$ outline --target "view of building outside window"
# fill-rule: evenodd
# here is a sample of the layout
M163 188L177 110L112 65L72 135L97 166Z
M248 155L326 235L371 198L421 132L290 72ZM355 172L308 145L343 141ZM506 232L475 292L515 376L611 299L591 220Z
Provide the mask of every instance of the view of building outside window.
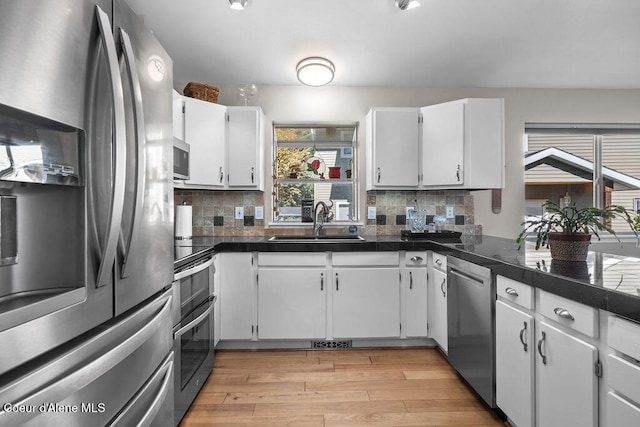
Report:
M311 222L313 206L321 201L330 206L335 221L351 221L356 217L355 193L355 169L353 165L357 133L357 125L327 125L320 124L312 126L304 125L274 125L274 147L275 153L273 195L274 209L273 220L281 222Z

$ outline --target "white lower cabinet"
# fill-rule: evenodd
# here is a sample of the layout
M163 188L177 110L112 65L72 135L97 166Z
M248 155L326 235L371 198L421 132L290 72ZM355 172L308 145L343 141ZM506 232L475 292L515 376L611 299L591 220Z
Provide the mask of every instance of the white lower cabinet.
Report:
M278 268L260 269L258 280L258 339L319 339L325 337L326 327L326 287L325 268Z
M254 294L255 288L253 264L253 253L228 253L217 254L220 258L220 284L221 340L243 340L252 339L254 335Z
M404 302L405 311L404 332L405 336L410 337L426 337L428 334L428 312L427 279L426 254L421 256L425 258L425 267L407 267L404 273L402 284L404 288Z
M535 304L531 287L503 277L497 276L496 327L496 399L498 407L507 415L512 423L518 427L535 426L541 427L556 426L594 427L599 425L598 372L600 368L597 345L597 331L590 327L597 322L597 313L594 309L538 289Z
M428 284L428 297L429 337L435 340L446 354L448 351L447 309L447 298L448 290L447 286L446 257L437 253L433 253Z
M496 301L496 403L509 417L513 424L519 427L534 427L534 356L536 351L534 341L533 316L502 301Z
M598 379L595 373L595 367L598 360L598 351L595 346L564 331L554 327L545 321L541 321L537 330L538 344L538 355L536 362L537 379L536 400L536 417L538 421L537 426L565 426L588 427L598 425Z
M374 338L399 337L400 331L399 267L361 268L344 267L333 269L333 284L332 288L333 300L332 321L334 338Z

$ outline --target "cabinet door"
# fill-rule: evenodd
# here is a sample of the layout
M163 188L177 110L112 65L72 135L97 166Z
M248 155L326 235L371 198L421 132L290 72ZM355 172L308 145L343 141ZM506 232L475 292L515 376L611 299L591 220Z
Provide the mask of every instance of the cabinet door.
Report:
M407 337L426 337L428 333L427 286L427 268L407 268L403 283L405 289L405 294L406 300L405 304L406 310L405 333Z
M457 101L421 108L422 120L422 169L423 179L422 183L423 187L440 186L462 186L464 182L464 154L465 132L465 104Z
M400 307L399 268L333 268L333 337L338 338L357 338L400 337Z
M596 426L598 422L598 382L595 373L595 365L598 354L596 347L545 322L540 321L537 334L538 338L536 364L537 380L536 397L537 407L536 411L537 425L542 426L578 426L583 427Z
M181 140L185 140L184 131L184 119L183 104L184 106L183 97L179 93L173 90L173 108L172 106L173 114L173 136Z
M201 186L205 188L224 186L225 148L225 123L226 107L216 104L185 97L184 101L185 113L185 140L190 146L190 179L184 183L189 186Z
M437 269L433 269L432 280L429 284L432 296L428 299L431 303L428 313L429 319L429 328L430 336L438 343L446 354L448 351L447 321L447 277L446 273Z
M413 188L418 187L419 161L419 110L411 108L397 108L381 109L377 108L370 111L368 137L372 140L368 142L372 154L371 169L368 173L368 177L372 182L371 188L386 188L390 187Z
M258 336L262 339L316 339L325 337L326 327L326 280L324 268L270 268L259 270L258 281Z
M254 279L251 259L253 254L247 253L220 253L220 285L221 339L251 339L253 335L253 329Z
M534 357L536 349L534 339L533 317L501 301L496 301L496 403L512 422L519 427L534 427Z
M229 187L261 188L262 181L260 172L261 168L262 138L262 113L260 107L229 107L227 111L228 117L227 131L228 137L228 167L227 178Z

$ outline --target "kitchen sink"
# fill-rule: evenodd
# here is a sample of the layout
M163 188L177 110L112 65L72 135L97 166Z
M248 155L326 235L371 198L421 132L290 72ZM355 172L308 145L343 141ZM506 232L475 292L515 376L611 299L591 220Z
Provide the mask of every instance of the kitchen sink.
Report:
M270 242L277 243L350 243L354 243L363 242L367 241L362 236L356 235L331 235L307 236L281 235L283 236L273 236L267 240Z

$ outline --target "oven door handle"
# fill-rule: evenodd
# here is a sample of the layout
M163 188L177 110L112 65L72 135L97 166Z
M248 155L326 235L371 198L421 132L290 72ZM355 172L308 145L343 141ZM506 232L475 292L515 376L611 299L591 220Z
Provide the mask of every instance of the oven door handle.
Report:
M197 265L193 267L179 272L174 275L174 281L179 280L183 278L188 276L193 275L208 268L212 265L214 261L213 256L205 262Z
M186 325L174 332L174 340L180 337L189 330L194 327L207 317L213 312L215 300L217 299L217 296L213 296L209 301L210 305L205 311L192 321Z

